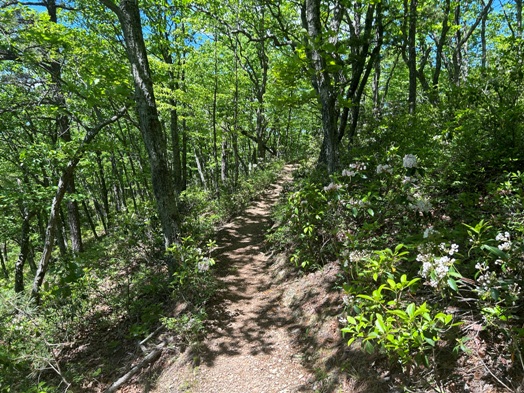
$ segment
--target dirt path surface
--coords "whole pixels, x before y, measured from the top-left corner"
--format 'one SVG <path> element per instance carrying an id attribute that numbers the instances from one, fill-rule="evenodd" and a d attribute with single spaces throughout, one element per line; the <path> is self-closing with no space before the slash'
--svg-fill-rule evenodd
<path id="1" fill-rule="evenodd" d="M 270 208 L 277 200 L 284 182 L 291 180 L 292 166 L 286 166 L 280 181 L 270 188 L 260 200 L 256 201 L 242 214 L 220 231 L 218 244 L 221 248 L 214 254 L 222 286 L 209 311 L 210 322 L 209 333 L 198 352 L 197 367 L 186 367 L 185 371 L 173 369 L 173 373 L 163 373 L 163 380 L 156 386 L 164 386 L 159 392 L 251 393 L 296 392 L 311 391 L 312 375 L 300 363 L 302 356 L 295 341 L 301 330 L 293 323 L 291 310 L 283 302 L 284 285 L 272 284 L 268 258 L 264 253 L 264 234 L 270 224 Z"/>

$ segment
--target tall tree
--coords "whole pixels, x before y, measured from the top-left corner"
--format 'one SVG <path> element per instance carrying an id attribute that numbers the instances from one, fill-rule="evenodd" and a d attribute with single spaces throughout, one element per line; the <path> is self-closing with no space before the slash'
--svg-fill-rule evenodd
<path id="1" fill-rule="evenodd" d="M 135 89 L 135 98 L 141 134 L 149 156 L 153 189 L 164 237 L 164 243 L 166 248 L 179 241 L 179 215 L 177 203 L 177 195 L 167 157 L 166 141 L 164 137 L 161 123 L 159 119 L 158 111 L 153 88 L 153 83 L 143 35 L 139 6 L 137 0 L 121 0 L 116 4 L 110 0 L 99 0 L 102 4 L 117 15 L 124 36 L 126 51 L 131 68 Z"/>

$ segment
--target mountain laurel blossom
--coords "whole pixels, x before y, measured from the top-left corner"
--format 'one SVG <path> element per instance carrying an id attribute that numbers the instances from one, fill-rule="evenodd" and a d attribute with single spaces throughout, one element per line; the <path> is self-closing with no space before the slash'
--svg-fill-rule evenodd
<path id="1" fill-rule="evenodd" d="M 498 249 L 502 251 L 507 251 L 511 249 L 512 243 L 510 240 L 510 236 L 509 232 L 505 232 L 504 234 L 502 233 L 498 233 L 495 239 L 496 240 L 502 243 L 498 245 Z"/>
<path id="2" fill-rule="evenodd" d="M 408 168 L 413 168 L 417 166 L 417 158 L 416 156 L 411 154 L 408 154 L 404 156 L 403 161 L 403 167 Z"/>
<path id="3" fill-rule="evenodd" d="M 431 227 L 426 228 L 423 234 L 423 238 L 428 238 L 433 234 L 438 234 L 438 231 L 435 230 L 433 226 L 429 226 Z"/>
<path id="4" fill-rule="evenodd" d="M 352 170 L 350 170 L 344 169 L 342 172 L 342 176 L 347 177 L 352 177 L 356 175 L 356 172 Z"/>
<path id="5" fill-rule="evenodd" d="M 430 286 L 436 288 L 448 274 L 450 267 L 455 263 L 455 259 L 449 257 L 454 253 L 458 252 L 458 245 L 452 244 L 448 250 L 443 242 L 439 247 L 443 251 L 447 252 L 450 256 L 446 255 L 441 257 L 436 257 L 433 253 L 427 252 L 418 254 L 416 258 L 417 261 L 422 263 L 421 272 L 421 276 L 427 279 Z"/>
<path id="6" fill-rule="evenodd" d="M 393 168 L 389 165 L 387 164 L 383 165 L 379 164 L 376 169 L 376 173 L 379 174 L 384 172 L 387 173 L 392 174 L 393 172 Z"/>
<path id="7" fill-rule="evenodd" d="M 325 192 L 336 191 L 342 187 L 341 185 L 334 183 L 330 183 L 329 185 L 323 188 L 323 189 Z"/>

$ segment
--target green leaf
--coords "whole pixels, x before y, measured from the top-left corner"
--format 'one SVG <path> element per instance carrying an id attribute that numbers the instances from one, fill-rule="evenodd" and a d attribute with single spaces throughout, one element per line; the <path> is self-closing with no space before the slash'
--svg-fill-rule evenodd
<path id="1" fill-rule="evenodd" d="M 456 292 L 458 292 L 458 287 L 456 282 L 453 278 L 449 277 L 447 281 L 448 284 L 450 288 Z"/>
<path id="2" fill-rule="evenodd" d="M 374 217 L 374 210 L 370 208 L 368 209 L 367 210 L 368 214 L 372 217 Z"/>
<path id="3" fill-rule="evenodd" d="M 381 314 L 376 313 L 376 317 L 375 324 L 376 328 L 382 333 L 385 333 L 386 331 L 386 326 L 385 326 L 383 318 Z"/>
<path id="4" fill-rule="evenodd" d="M 367 353 L 372 354 L 373 354 L 375 350 L 373 344 L 370 343 L 372 342 L 366 341 L 364 344 L 364 349 Z"/>
<path id="5" fill-rule="evenodd" d="M 412 303 L 408 305 L 406 309 L 406 312 L 410 318 L 413 318 L 415 311 L 415 303 Z"/>
<path id="6" fill-rule="evenodd" d="M 507 254 L 505 253 L 501 250 L 499 248 L 487 245 L 483 245 L 482 247 L 481 245 L 481 249 L 484 249 L 488 251 L 494 255 L 505 260 L 509 259 L 508 258 Z"/>

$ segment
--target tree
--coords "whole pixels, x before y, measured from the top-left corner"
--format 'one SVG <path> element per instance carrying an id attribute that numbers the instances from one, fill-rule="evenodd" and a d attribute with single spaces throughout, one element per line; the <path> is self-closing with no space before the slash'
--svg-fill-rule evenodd
<path id="1" fill-rule="evenodd" d="M 166 249 L 173 244 L 179 242 L 179 214 L 177 204 L 177 197 L 171 171 L 167 159 L 167 151 L 166 144 L 158 114 L 149 64 L 143 35 L 138 0 L 121 0 L 117 5 L 110 0 L 99 0 L 102 4 L 117 15 L 124 37 L 128 58 L 135 87 L 135 100 L 141 134 L 149 156 L 153 189 L 164 237 L 164 244 Z"/>

